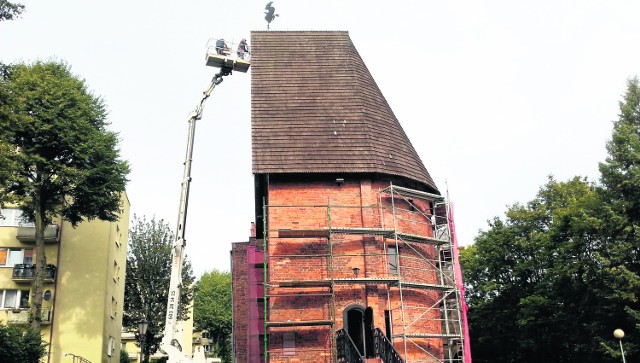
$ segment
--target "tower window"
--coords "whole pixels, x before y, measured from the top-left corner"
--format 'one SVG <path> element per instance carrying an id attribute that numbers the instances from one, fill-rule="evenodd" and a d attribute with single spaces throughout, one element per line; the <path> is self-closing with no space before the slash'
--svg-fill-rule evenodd
<path id="1" fill-rule="evenodd" d="M 387 249 L 387 255 L 389 266 L 389 272 L 395 274 L 399 273 L 398 272 L 398 254 L 396 246 L 388 246 Z"/>

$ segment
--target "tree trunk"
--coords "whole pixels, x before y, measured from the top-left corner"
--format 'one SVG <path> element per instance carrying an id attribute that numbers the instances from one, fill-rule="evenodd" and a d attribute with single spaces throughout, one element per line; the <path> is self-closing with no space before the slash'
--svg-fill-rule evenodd
<path id="1" fill-rule="evenodd" d="M 46 268 L 46 262 L 44 236 L 45 224 L 45 210 L 40 192 L 38 192 L 34 199 L 35 219 L 35 241 L 36 267 L 35 276 L 32 289 L 31 302 L 31 307 L 30 311 L 31 315 L 31 326 L 35 331 L 40 331 L 42 316 L 43 287 Z"/>

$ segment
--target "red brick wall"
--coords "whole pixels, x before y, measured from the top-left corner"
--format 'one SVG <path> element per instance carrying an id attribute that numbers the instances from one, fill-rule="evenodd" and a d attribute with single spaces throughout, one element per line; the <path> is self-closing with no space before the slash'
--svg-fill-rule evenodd
<path id="1" fill-rule="evenodd" d="M 269 362 L 276 363 L 286 362 L 315 363 L 333 363 L 331 351 L 332 338 L 331 329 L 325 326 L 314 327 L 278 328 L 271 328 L 269 340 Z M 289 342 L 285 345 L 285 334 L 289 334 Z M 294 341 L 293 346 L 290 341 Z"/>
<path id="2" fill-rule="evenodd" d="M 272 284 L 283 281 L 304 281 L 354 277 L 354 268 L 359 268 L 358 277 L 379 278 L 394 276 L 389 274 L 385 245 L 396 244 L 394 239 L 368 235 L 333 235 L 331 244 L 333 259 L 329 257 L 328 238 L 279 238 L 278 229 L 304 230 L 345 227 L 352 228 L 397 228 L 398 232 L 431 236 L 430 207 L 427 202 L 415 200 L 412 208 L 408 202 L 399 198 L 380 197 L 379 191 L 389 186 L 389 181 L 346 180 L 341 185 L 331 181 L 271 182 L 268 189 L 269 208 L 268 213 L 269 258 L 268 277 Z M 331 329 L 326 326 L 310 327 L 294 327 L 270 328 L 269 347 L 271 362 L 330 362 L 334 342 Z M 355 304 L 373 308 L 375 326 L 385 331 L 384 310 L 393 310 L 394 333 L 403 333 L 402 312 L 398 288 L 383 283 L 374 285 L 354 284 L 339 284 L 334 287 L 335 303 L 335 329 L 343 329 L 343 310 Z M 328 287 L 270 288 L 269 294 L 290 295 L 294 296 L 272 297 L 269 301 L 269 321 L 277 322 L 333 319 L 330 301 Z M 439 314 L 436 309 L 428 310 L 437 301 L 439 293 L 433 290 L 404 288 L 404 322 L 409 326 L 406 333 L 440 333 L 441 329 L 437 319 Z M 435 264 L 426 260 L 437 258 L 434 247 L 430 245 L 413 245 L 412 249 L 402 244 L 398 248 L 403 281 L 437 284 Z M 399 352 L 407 359 L 425 358 L 425 353 L 409 343 L 406 357 L 401 338 L 394 341 Z M 442 356 L 441 340 L 413 339 L 416 343 L 436 356 Z M 296 343 L 294 350 L 283 351 L 283 337 L 284 333 L 295 334 Z M 395 215 L 391 212 L 392 204 L 395 209 Z"/>
<path id="3" fill-rule="evenodd" d="M 249 361 L 248 354 L 249 356 L 248 342 L 249 338 L 249 320 L 250 304 L 257 305 L 257 311 L 263 311 L 263 302 L 250 298 L 249 293 L 248 259 L 247 248 L 251 246 L 256 248 L 259 252 L 263 248 L 261 240 L 250 239 L 252 240 L 249 242 L 232 243 L 232 249 L 231 253 L 232 263 L 232 271 L 231 269 L 233 287 L 232 296 L 233 312 L 234 316 L 233 323 L 233 334 L 234 354 L 236 363 L 254 363 Z M 258 276 L 258 296 L 262 296 L 261 289 L 263 292 L 260 276 Z M 258 346 L 261 348 L 263 343 L 259 342 Z"/>
<path id="4" fill-rule="evenodd" d="M 235 359 L 236 363 L 247 363 L 247 329 L 248 325 L 247 286 L 248 281 L 247 274 L 247 253 L 248 241 L 241 243 L 233 243 L 231 252 L 232 264 L 232 280 L 233 290 L 232 294 L 233 302 L 233 339 Z"/>

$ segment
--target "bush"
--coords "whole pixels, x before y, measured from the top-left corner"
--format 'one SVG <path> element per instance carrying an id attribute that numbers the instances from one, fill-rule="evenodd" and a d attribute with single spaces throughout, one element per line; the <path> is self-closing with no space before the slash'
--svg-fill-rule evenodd
<path id="1" fill-rule="evenodd" d="M 7 363 L 38 363 L 41 357 L 46 354 L 46 344 L 42 342 L 42 337 L 40 333 L 28 327 L 12 326 L 6 326 L 0 322 L 0 362 Z"/>
<path id="2" fill-rule="evenodd" d="M 129 363 L 130 361 L 128 355 L 128 353 L 124 347 L 121 347 L 120 354 L 120 358 L 119 362 L 122 363 Z"/>

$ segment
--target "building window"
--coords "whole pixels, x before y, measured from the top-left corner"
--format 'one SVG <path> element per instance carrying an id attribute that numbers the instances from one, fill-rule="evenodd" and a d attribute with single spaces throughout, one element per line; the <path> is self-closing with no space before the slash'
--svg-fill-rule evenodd
<path id="1" fill-rule="evenodd" d="M 115 351 L 115 338 L 111 336 L 110 335 L 108 343 L 107 352 L 108 356 L 112 356 L 114 351 Z"/>
<path id="2" fill-rule="evenodd" d="M 0 248 L 0 267 L 12 267 L 17 264 L 33 264 L 35 254 L 33 249 L 9 248 Z"/>
<path id="3" fill-rule="evenodd" d="M 5 308 L 9 308 L 18 307 L 18 290 L 5 290 L 4 293 L 4 298 L 3 307 Z"/>
<path id="4" fill-rule="evenodd" d="M 111 318 L 115 319 L 115 318 L 117 314 L 117 302 L 115 298 L 113 297 L 112 296 L 111 311 Z"/>
<path id="5" fill-rule="evenodd" d="M 24 250 L 22 249 L 9 249 L 8 254 L 7 265 L 10 266 L 14 266 L 14 265 L 23 263 L 24 259 Z"/>
<path id="6" fill-rule="evenodd" d="M 116 260 L 114 260 L 113 265 L 113 279 L 116 284 L 119 280 L 120 270 L 120 268 Z"/>
<path id="7" fill-rule="evenodd" d="M 416 207 L 413 200 L 412 199 L 408 199 L 409 211 L 413 212 L 417 211 Z"/>
<path id="8" fill-rule="evenodd" d="M 20 209 L 12 208 L 7 208 L 5 209 L 1 209 L 0 212 L 1 216 L 0 217 L 0 226 L 17 226 L 21 225 L 23 221 L 22 218 L 22 212 Z"/>
<path id="9" fill-rule="evenodd" d="M 0 290 L 0 308 L 8 309 L 13 308 L 28 308 L 29 290 Z"/>
<path id="10" fill-rule="evenodd" d="M 114 242 L 115 246 L 115 254 L 116 256 L 119 255 L 121 246 L 121 234 L 120 229 L 118 225 L 116 225 L 115 238 Z"/>
<path id="11" fill-rule="evenodd" d="M 24 256 L 23 261 L 22 263 L 27 264 L 34 264 L 34 262 L 35 262 L 33 258 L 34 254 L 34 249 L 24 249 L 23 252 Z"/>
<path id="12" fill-rule="evenodd" d="M 399 273 L 398 272 L 398 255 L 396 246 L 388 246 L 387 249 L 389 268 L 389 272 L 395 274 Z"/>
<path id="13" fill-rule="evenodd" d="M 30 291 L 28 290 L 19 290 L 19 297 L 20 295 L 19 302 L 19 307 L 21 308 L 25 308 L 29 307 L 29 297 Z"/>
<path id="14" fill-rule="evenodd" d="M 296 333 L 294 332 L 285 332 L 283 335 L 283 354 L 286 355 L 295 355 L 296 349 Z"/>

